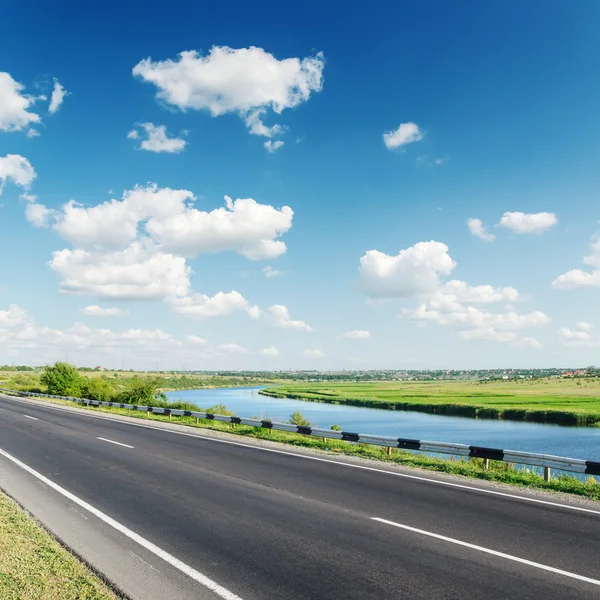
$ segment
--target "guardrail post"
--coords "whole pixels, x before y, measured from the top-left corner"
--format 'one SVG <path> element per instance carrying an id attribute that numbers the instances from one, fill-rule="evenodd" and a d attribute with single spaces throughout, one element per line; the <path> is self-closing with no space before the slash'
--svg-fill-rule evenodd
<path id="1" fill-rule="evenodd" d="M 483 461 L 483 466 L 484 470 L 488 470 L 489 468 L 490 463 L 490 459 L 488 458 L 484 458 Z"/>
<path id="2" fill-rule="evenodd" d="M 147 417 L 149 420 L 150 416 L 150 412 L 151 412 L 149 408 L 148 407 L 147 413 Z"/>
<path id="3" fill-rule="evenodd" d="M 551 480 L 551 471 L 550 467 L 544 467 L 544 480 L 548 482 L 549 481 Z"/>
<path id="4" fill-rule="evenodd" d="M 392 452 L 392 448 L 391 446 L 387 446 L 386 449 L 387 455 L 390 456 L 391 456 Z"/>

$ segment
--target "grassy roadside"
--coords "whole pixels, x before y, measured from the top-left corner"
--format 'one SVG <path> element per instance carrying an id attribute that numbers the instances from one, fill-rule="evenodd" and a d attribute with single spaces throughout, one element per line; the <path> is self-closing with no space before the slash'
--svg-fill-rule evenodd
<path id="1" fill-rule="evenodd" d="M 92 407 L 82 404 L 77 406 L 85 410 L 123 415 L 141 419 L 177 423 L 195 428 L 219 431 L 238 436 L 267 440 L 293 446 L 313 449 L 339 455 L 356 456 L 409 467 L 414 467 L 456 475 L 544 490 L 575 494 L 600 501 L 600 484 L 592 478 L 583 481 L 569 475 L 561 475 L 547 482 L 542 476 L 532 471 L 522 469 L 516 470 L 513 465 L 500 461 L 490 461 L 489 468 L 485 469 L 482 459 L 468 458 L 453 460 L 433 457 L 424 454 L 395 449 L 388 456 L 386 449 L 365 444 L 353 444 L 348 442 L 318 438 L 274 430 L 270 433 L 264 428 L 240 425 L 233 426 L 229 424 L 208 420 L 197 420 L 192 417 L 173 417 L 151 414 L 108 407 Z M 43 401 L 74 407 L 73 402 L 41 398 Z"/>
<path id="2" fill-rule="evenodd" d="M 117 600 L 117 596 L 93 573 L 75 557 L 66 550 L 8 497 L 0 491 L 0 599 L 9 600 Z"/>
<path id="3" fill-rule="evenodd" d="M 405 382 L 341 383 L 315 383 L 287 385 L 264 389 L 259 392 L 264 395 L 279 398 L 288 398 L 312 402 L 349 405 L 392 410 L 409 410 L 434 414 L 452 415 L 475 418 L 499 419 L 559 424 L 563 425 L 600 426 L 600 379 L 591 378 L 582 380 L 541 379 L 504 382 Z"/>

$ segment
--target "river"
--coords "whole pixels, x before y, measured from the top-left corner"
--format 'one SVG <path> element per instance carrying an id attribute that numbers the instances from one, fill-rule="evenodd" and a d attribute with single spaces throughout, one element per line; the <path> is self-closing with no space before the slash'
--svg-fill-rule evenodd
<path id="1" fill-rule="evenodd" d="M 195 403 L 203 409 L 221 403 L 238 416 L 247 417 L 269 418 L 275 421 L 288 421 L 291 414 L 299 409 L 314 427 L 330 428 L 335 423 L 347 431 L 434 441 L 451 442 L 549 454 L 600 461 L 600 427 L 572 427 L 498 420 L 490 420 L 438 415 L 408 411 L 379 409 L 308 402 L 292 399 L 271 398 L 258 394 L 260 387 L 173 391 L 167 394 L 170 400 L 181 400 Z"/>

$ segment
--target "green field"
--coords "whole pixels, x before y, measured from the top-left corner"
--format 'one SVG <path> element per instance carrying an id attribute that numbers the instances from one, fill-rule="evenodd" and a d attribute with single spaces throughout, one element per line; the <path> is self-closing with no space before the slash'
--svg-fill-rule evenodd
<path id="1" fill-rule="evenodd" d="M 456 381 L 340 383 L 316 383 L 285 385 L 264 389 L 260 393 L 274 397 L 285 397 L 308 401 L 371 407 L 392 410 L 411 410 L 436 414 L 454 415 L 467 417 L 541 422 L 568 425 L 600 425 L 600 378 L 561 379 L 555 378 L 484 382 L 470 381 Z"/>

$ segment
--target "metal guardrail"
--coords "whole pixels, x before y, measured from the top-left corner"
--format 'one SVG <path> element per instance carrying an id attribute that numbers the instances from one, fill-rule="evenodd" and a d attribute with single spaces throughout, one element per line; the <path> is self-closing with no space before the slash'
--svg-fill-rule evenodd
<path id="1" fill-rule="evenodd" d="M 487 466 L 489 459 L 544 468 L 546 480 L 550 478 L 550 469 L 554 469 L 600 477 L 600 462 L 541 454 L 445 442 L 439 442 L 356 433 L 274 422 L 269 420 L 263 420 L 221 415 L 199 411 L 143 406 L 37 393 L 0 389 L 1 393 L 26 397 L 42 397 L 66 400 L 93 406 L 105 406 L 173 416 L 183 416 L 217 421 L 235 425 L 239 424 L 318 437 L 385 447 L 458 456 L 482 458 Z"/>

